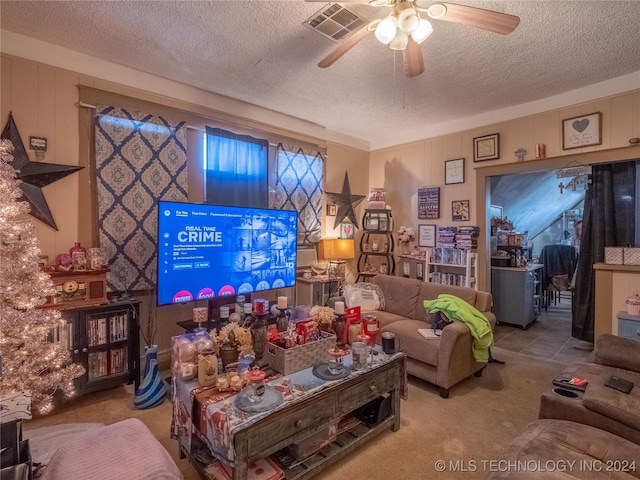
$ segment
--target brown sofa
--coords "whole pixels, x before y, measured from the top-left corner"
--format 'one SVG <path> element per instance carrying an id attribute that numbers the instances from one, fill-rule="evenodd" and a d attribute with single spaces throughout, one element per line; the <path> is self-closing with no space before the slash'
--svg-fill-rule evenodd
<path id="1" fill-rule="evenodd" d="M 563 377 L 576 377 L 585 379 L 589 382 L 584 393 L 580 393 L 574 398 L 562 397 L 551 389 L 540 396 L 539 419 L 562 419 L 594 426 L 620 436 L 640 445 L 640 342 L 625 338 L 606 334 L 599 336 L 590 362 L 576 364 L 563 371 Z M 605 386 L 605 381 L 613 375 L 632 381 L 634 386 L 628 395 Z"/>
<path id="2" fill-rule="evenodd" d="M 487 477 L 491 480 L 503 479 L 524 480 L 531 478 L 560 479 L 640 478 L 640 361 L 640 342 L 607 334 L 598 337 L 592 357 L 589 362 L 576 364 L 566 369 L 560 378 L 565 379 L 576 377 L 589 380 L 584 392 L 576 392 L 552 385 L 540 398 L 539 420 L 528 425 L 505 449 L 501 461 L 504 467 L 523 465 L 532 467 L 493 472 Z M 606 387 L 605 383 L 612 374 L 634 382 L 634 387 L 628 394 Z"/>
<path id="3" fill-rule="evenodd" d="M 588 480 L 613 479 L 636 479 L 640 477 L 638 462 L 640 458 L 640 445 L 608 432 L 591 426 L 563 420 L 544 419 L 535 421 L 527 426 L 506 448 L 501 459 L 496 461 L 486 462 L 477 466 L 489 473 L 488 480 L 526 480 L 530 479 L 561 480 L 581 479 Z"/>
<path id="4" fill-rule="evenodd" d="M 485 363 L 476 362 L 472 353 L 473 339 L 469 329 L 464 323 L 454 322 L 444 328 L 439 339 L 426 339 L 418 333 L 418 329 L 431 327 L 431 316 L 423 306 L 423 301 L 435 299 L 441 294 L 451 294 L 463 299 L 485 315 L 493 328 L 495 324 L 495 315 L 490 312 L 492 301 L 491 294 L 468 288 L 436 284 L 408 278 L 380 274 L 373 277 L 371 281 L 380 287 L 384 296 L 385 307 L 383 311 L 374 312 L 380 322 L 381 332 L 393 332 L 396 337 L 396 347 L 407 355 L 407 372 L 411 375 L 421 378 L 439 387 L 440 395 L 444 398 L 448 397 L 450 387 L 473 374 L 480 375 Z"/>

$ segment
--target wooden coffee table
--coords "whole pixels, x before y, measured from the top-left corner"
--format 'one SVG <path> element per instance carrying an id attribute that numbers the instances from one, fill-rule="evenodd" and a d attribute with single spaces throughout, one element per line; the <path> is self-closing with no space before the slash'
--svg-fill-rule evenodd
<path id="1" fill-rule="evenodd" d="M 306 461 L 285 471 L 286 480 L 298 480 L 311 478 L 370 439 L 389 428 L 396 432 L 400 427 L 400 398 L 404 395 L 405 383 L 405 355 L 397 354 L 386 363 L 361 374 L 336 381 L 318 393 L 291 405 L 275 411 L 256 422 L 235 432 L 233 439 L 235 458 L 234 480 L 245 480 L 247 476 L 247 466 L 252 462 L 271 455 L 287 446 L 301 441 L 313 434 L 327 428 L 338 420 L 371 401 L 381 396 L 389 397 L 390 413 L 386 418 L 372 426 L 361 423 L 338 435 L 337 439 Z M 203 478 L 207 478 L 203 470 L 204 466 L 186 452 L 181 452 L 189 457 L 196 469 Z"/>

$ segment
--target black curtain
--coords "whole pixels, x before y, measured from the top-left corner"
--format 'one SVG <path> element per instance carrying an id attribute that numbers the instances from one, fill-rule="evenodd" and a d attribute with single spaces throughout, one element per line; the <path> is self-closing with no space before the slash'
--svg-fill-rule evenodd
<path id="1" fill-rule="evenodd" d="M 572 309 L 572 336 L 583 341 L 594 342 L 594 309 L 595 275 L 592 264 L 604 261 L 604 247 L 636 245 L 635 234 L 636 160 L 593 166 L 589 185 L 585 196 L 582 232 Z"/>

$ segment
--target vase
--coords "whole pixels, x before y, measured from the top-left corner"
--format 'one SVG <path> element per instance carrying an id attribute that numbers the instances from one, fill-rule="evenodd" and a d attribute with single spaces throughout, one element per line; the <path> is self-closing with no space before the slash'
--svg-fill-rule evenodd
<path id="1" fill-rule="evenodd" d="M 267 329 L 268 325 L 264 316 L 259 316 L 250 327 L 252 338 L 252 347 L 255 354 L 255 365 L 260 365 L 267 347 L 268 340 Z"/>
<path id="2" fill-rule="evenodd" d="M 228 345 L 221 345 L 219 351 L 220 357 L 224 368 L 225 367 L 230 364 L 238 362 L 239 352 L 236 346 Z"/>
<path id="3" fill-rule="evenodd" d="M 410 248 L 409 243 L 401 243 L 401 254 L 405 255 L 409 255 L 410 253 Z"/>
<path id="4" fill-rule="evenodd" d="M 333 321 L 333 329 L 335 333 L 337 341 L 337 345 L 341 347 L 345 345 L 345 338 L 346 320 L 345 316 L 340 314 L 336 314 Z"/>
<path id="5" fill-rule="evenodd" d="M 139 409 L 149 409 L 160 405 L 165 399 L 167 395 L 167 391 L 163 382 L 160 376 L 157 360 L 157 345 L 153 345 L 147 348 L 145 355 L 145 362 L 144 375 L 142 380 L 134 395 L 134 406 Z"/>

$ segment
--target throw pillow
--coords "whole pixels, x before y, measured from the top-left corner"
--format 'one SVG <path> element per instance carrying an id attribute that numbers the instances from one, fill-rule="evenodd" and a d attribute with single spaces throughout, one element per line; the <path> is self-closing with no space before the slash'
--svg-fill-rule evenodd
<path id="1" fill-rule="evenodd" d="M 374 284 L 362 283 L 351 285 L 346 285 L 344 288 L 344 293 L 346 306 L 350 308 L 360 305 L 361 311 L 384 310 L 384 301 L 382 292 L 378 286 Z"/>

